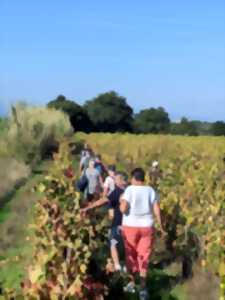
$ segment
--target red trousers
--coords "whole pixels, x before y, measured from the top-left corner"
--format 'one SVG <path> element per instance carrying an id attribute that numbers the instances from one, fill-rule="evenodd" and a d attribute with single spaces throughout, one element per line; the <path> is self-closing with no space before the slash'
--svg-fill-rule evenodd
<path id="1" fill-rule="evenodd" d="M 122 234 L 124 243 L 126 259 L 127 269 L 132 273 L 147 273 L 150 256 L 152 252 L 154 240 L 154 231 L 155 231 L 153 227 L 143 227 L 145 228 L 138 227 L 134 227 L 122 226 Z"/>

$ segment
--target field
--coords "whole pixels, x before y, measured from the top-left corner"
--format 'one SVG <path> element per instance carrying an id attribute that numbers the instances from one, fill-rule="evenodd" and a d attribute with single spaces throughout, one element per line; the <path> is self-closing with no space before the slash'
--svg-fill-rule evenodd
<path id="1" fill-rule="evenodd" d="M 190 264 L 196 265 L 198 264 L 218 275 L 224 276 L 225 268 L 224 262 L 225 258 L 225 225 L 224 221 L 225 207 L 225 187 L 224 183 L 225 175 L 225 166 L 224 162 L 225 150 L 225 142 L 224 138 L 194 137 L 196 138 L 185 137 L 133 135 L 126 135 L 111 134 L 98 135 L 93 134 L 83 137 L 93 148 L 97 152 L 101 153 L 105 162 L 110 163 L 116 163 L 118 168 L 130 172 L 134 167 L 141 166 L 147 171 L 153 160 L 159 160 L 163 173 L 163 178 L 159 183 L 159 188 L 161 200 L 161 204 L 166 222 L 166 226 L 168 233 L 167 250 L 179 260 L 190 261 Z"/>
<path id="2" fill-rule="evenodd" d="M 78 133 L 72 138 L 62 141 L 60 153 L 55 156 L 54 163 L 47 164 L 48 176 L 40 174 L 30 178 L 1 208 L 0 218 L 2 214 L 1 228 L 7 238 L 7 231 L 10 226 L 21 227 L 21 231 L 18 237 L 14 233 L 15 241 L 4 248 L 5 254 L 0 257 L 1 270 L 0 279 L 3 289 L 1 299 L 10 299 L 8 295 L 14 295 L 20 299 L 114 299 L 116 294 L 117 299 L 138 299 L 122 292 L 121 287 L 127 278 L 119 278 L 107 272 L 108 249 L 106 236 L 109 224 L 104 209 L 93 212 L 89 218 L 82 219 L 79 212 L 82 205 L 82 195 L 75 190 L 73 182 L 78 176 L 77 163 L 79 150 L 75 155 L 71 154 L 68 144 L 75 141 L 78 149 L 84 141 L 88 142 L 95 152 L 101 154 L 104 162 L 108 164 L 115 163 L 118 169 L 129 173 L 134 167 L 142 166 L 147 172 L 153 160 L 159 160 L 163 176 L 157 183 L 167 236 L 164 240 L 157 238 L 155 250 L 150 267 L 148 283 L 150 293 L 155 300 L 185 300 L 206 299 L 211 300 L 224 299 L 225 269 L 225 237 L 224 226 L 225 204 L 225 165 L 223 159 L 225 155 L 225 138 L 205 137 L 178 137 L 154 135 L 106 134 L 91 134 L 87 135 Z M 74 178 L 66 178 L 63 173 L 72 164 L 76 172 Z M 17 214 L 20 207 L 26 207 L 21 223 L 12 213 Z M 29 193 L 37 185 L 38 194 Z M 22 255 L 17 253 L 18 244 Z M 18 282 L 23 281 L 22 290 Z M 27 225 L 33 223 L 32 227 Z M 10 272 L 14 268 L 15 272 Z"/>

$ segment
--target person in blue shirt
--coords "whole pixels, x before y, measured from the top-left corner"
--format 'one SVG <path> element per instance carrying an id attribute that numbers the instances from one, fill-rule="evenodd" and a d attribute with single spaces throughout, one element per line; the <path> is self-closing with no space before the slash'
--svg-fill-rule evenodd
<path id="1" fill-rule="evenodd" d="M 101 155 L 97 154 L 95 157 L 95 168 L 97 169 L 101 176 L 105 175 L 103 174 L 107 172 L 107 169 L 103 163 L 101 157 Z"/>

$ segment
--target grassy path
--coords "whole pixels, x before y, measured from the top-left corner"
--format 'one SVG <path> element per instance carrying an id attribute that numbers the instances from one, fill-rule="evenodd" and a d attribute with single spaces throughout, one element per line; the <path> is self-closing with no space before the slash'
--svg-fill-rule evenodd
<path id="1" fill-rule="evenodd" d="M 28 225 L 32 222 L 34 205 L 38 198 L 38 194 L 31 191 L 36 183 L 40 181 L 43 176 L 43 172 L 50 166 L 50 162 L 43 162 L 40 166 L 37 172 L 33 173 L 27 181 L 19 188 L 14 192 L 14 196 L 0 210 L 0 230 L 1 234 L 0 239 L 0 285 L 9 288 L 19 288 L 22 279 L 25 273 L 25 267 L 29 264 L 32 257 L 33 248 L 32 245 L 33 232 Z"/>

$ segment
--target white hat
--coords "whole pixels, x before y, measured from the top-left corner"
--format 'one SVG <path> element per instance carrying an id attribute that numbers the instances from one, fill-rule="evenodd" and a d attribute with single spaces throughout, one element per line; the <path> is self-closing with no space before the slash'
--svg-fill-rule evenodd
<path id="1" fill-rule="evenodd" d="M 159 164 L 159 162 L 157 161 L 153 161 L 152 163 L 152 167 L 157 167 Z"/>

